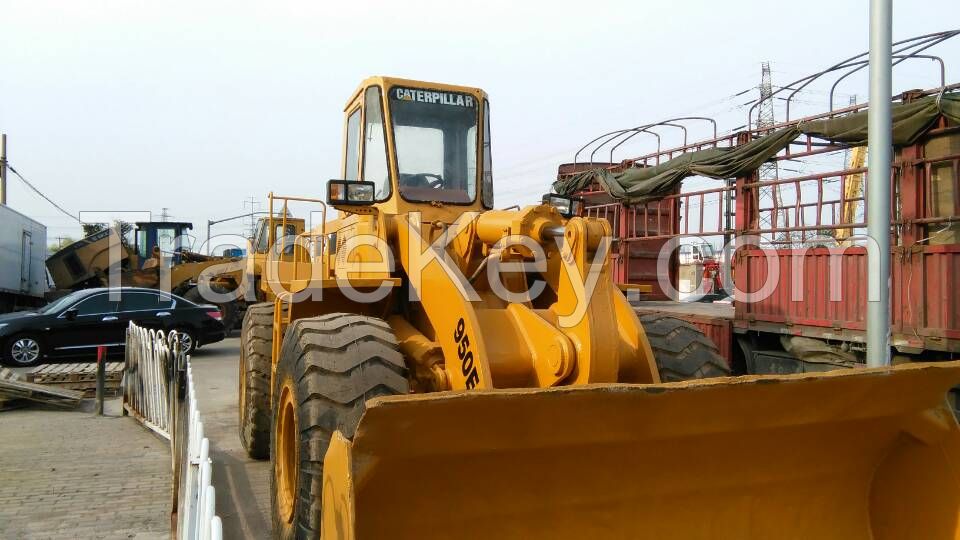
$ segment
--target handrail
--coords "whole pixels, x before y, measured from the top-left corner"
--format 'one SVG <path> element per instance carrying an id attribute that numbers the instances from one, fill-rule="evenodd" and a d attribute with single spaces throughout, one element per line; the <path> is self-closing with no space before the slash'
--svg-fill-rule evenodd
<path id="1" fill-rule="evenodd" d="M 274 224 L 274 199 L 283 200 L 283 211 L 281 225 L 281 229 L 284 233 L 281 243 L 279 253 L 284 253 L 286 246 L 286 233 L 287 217 L 289 213 L 288 202 L 303 202 L 320 204 L 322 211 L 320 230 L 320 253 L 324 252 L 324 244 L 326 240 L 325 228 L 327 215 L 327 203 L 321 199 L 298 196 L 291 196 L 277 195 L 270 191 L 268 195 L 270 216 L 269 215 L 270 245 L 268 253 L 273 249 L 277 241 L 276 236 L 276 228 Z M 308 261 L 299 261 L 296 249 L 294 249 L 294 280 L 299 279 L 299 262 L 310 262 L 308 252 Z M 304 230 L 304 234 L 310 239 L 310 244 L 315 244 L 317 236 L 311 231 Z"/>

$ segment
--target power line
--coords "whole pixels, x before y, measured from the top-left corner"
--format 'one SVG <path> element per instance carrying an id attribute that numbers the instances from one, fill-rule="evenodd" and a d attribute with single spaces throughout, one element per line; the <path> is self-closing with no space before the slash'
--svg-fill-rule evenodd
<path id="1" fill-rule="evenodd" d="M 44 194 L 27 180 L 12 166 L 7 162 L 7 168 L 12 172 L 34 192 L 64 214 L 77 221 L 78 223 L 83 224 L 79 217 L 72 214 L 66 210 Z"/>

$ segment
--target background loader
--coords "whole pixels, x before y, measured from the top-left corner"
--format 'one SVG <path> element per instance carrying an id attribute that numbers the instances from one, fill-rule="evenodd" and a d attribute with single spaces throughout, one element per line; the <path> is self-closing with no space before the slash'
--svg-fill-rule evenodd
<path id="1" fill-rule="evenodd" d="M 117 229 L 109 227 L 60 249 L 46 260 L 46 265 L 57 289 L 66 292 L 87 288 L 109 286 L 110 244 L 119 246 L 120 285 L 164 289 L 197 303 L 213 303 L 220 308 L 224 325 L 228 330 L 233 328 L 242 317 L 248 300 L 261 301 L 273 298 L 268 289 L 261 288 L 260 281 L 269 248 L 278 236 L 295 236 L 304 232 L 305 220 L 288 216 L 270 232 L 267 228 L 270 221 L 264 217 L 258 220 L 250 252 L 245 260 L 238 257 L 211 256 L 191 251 L 185 240 L 193 226 L 186 222 L 136 222 L 133 245 L 128 246 L 121 239 Z M 253 294 L 242 294 L 238 298 L 227 300 L 205 299 L 198 284 L 205 279 L 214 293 L 225 295 L 234 291 L 243 283 L 245 271 Z M 290 254 L 280 254 L 279 259 Z"/>
<path id="2" fill-rule="evenodd" d="M 489 102 L 480 89 L 378 77 L 364 81 L 347 103 L 342 179 L 328 183 L 327 202 L 339 215 L 299 237 L 292 255 L 265 269 L 262 286 L 278 292 L 274 301 L 251 306 L 244 320 L 240 364 L 240 437 L 251 456 L 272 460 L 272 515 L 275 537 L 288 538 L 954 538 L 957 532 L 960 484 L 952 464 L 960 455 L 960 432 L 944 401 L 944 392 L 960 378 L 955 364 L 794 376 L 686 380 L 726 374 L 726 365 L 703 335 L 688 323 L 655 315 L 639 319 L 609 275 L 610 226 L 605 220 L 572 216 L 573 201 L 557 198 L 515 211 L 493 210 Z"/>

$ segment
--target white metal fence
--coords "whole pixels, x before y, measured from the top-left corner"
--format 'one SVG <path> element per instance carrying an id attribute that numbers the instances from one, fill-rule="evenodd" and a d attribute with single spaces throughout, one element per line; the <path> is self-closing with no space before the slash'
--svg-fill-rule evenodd
<path id="1" fill-rule="evenodd" d="M 190 357 L 180 351 L 177 331 L 166 332 L 146 329 L 132 323 L 128 327 L 123 385 L 123 414 L 130 414 L 148 428 L 170 441 L 173 474 L 171 511 L 177 539 L 202 540 L 222 540 L 222 521 L 215 513 L 215 489 L 211 482 L 212 462 L 209 456 L 209 441 L 205 436 L 195 396 Z"/>

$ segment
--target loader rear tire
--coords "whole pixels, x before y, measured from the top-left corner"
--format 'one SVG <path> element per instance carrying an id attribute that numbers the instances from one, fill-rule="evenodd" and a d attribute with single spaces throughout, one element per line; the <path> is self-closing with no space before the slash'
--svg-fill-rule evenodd
<path id="1" fill-rule="evenodd" d="M 286 329 L 274 383 L 273 426 L 271 430 L 271 500 L 274 537 L 284 539 L 319 538 L 323 484 L 323 461 L 333 434 L 337 431 L 352 439 L 368 398 L 409 393 L 407 371 L 395 337 L 389 325 L 383 320 L 365 316 L 339 313 L 297 320 Z"/>
<path id="2" fill-rule="evenodd" d="M 250 306 L 246 311 L 241 331 L 239 378 L 239 435 L 242 445 L 249 456 L 254 459 L 264 460 L 270 458 L 270 423 L 271 419 L 270 390 L 274 305 L 271 301 Z"/>
<path id="3" fill-rule="evenodd" d="M 183 298 L 197 304 L 209 304 L 216 305 L 219 309 L 221 313 L 221 321 L 224 326 L 226 334 L 228 337 L 237 324 L 239 316 L 239 307 L 236 299 L 222 303 L 216 303 L 208 301 L 202 296 L 198 286 L 192 286 L 183 294 Z M 231 292 L 227 287 L 217 283 L 212 283 L 209 289 L 218 294 L 227 294 Z"/>
<path id="4" fill-rule="evenodd" d="M 716 345 L 695 326 L 678 318 L 654 313 L 642 315 L 640 319 L 654 354 L 661 380 L 667 382 L 726 376 L 730 375 L 730 369 L 727 363 L 719 354 Z"/>

